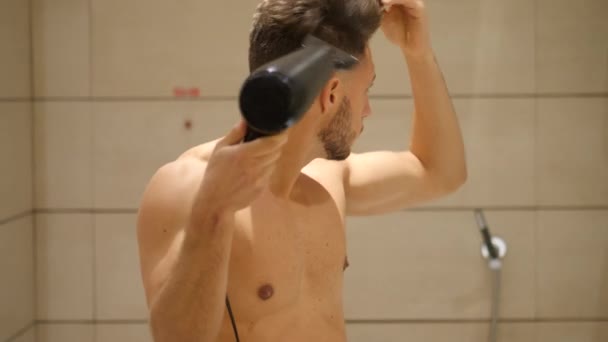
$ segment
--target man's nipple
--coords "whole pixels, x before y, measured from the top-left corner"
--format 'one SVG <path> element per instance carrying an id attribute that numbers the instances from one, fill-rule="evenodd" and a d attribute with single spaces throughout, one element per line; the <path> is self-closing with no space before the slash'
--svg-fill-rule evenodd
<path id="1" fill-rule="evenodd" d="M 263 300 L 267 300 L 271 298 L 273 296 L 274 292 L 273 286 L 269 284 L 265 284 L 258 289 L 258 296 Z"/>

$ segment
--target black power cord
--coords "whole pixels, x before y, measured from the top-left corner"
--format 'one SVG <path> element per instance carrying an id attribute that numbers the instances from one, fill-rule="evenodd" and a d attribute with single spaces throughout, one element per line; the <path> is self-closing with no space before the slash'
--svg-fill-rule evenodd
<path id="1" fill-rule="evenodd" d="M 226 305 L 231 321 L 233 329 L 235 336 L 237 342 L 241 342 L 240 341 L 236 325 L 233 313 L 231 307 L 230 302 L 228 298 L 228 296 L 226 296 Z"/>

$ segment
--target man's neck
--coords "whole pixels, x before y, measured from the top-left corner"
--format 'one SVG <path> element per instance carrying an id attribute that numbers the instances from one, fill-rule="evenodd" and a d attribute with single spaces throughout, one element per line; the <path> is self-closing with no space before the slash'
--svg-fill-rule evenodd
<path id="1" fill-rule="evenodd" d="M 284 199 L 289 199 L 292 195 L 297 182 L 302 174 L 302 169 L 313 160 L 322 156 L 321 151 L 315 151 L 313 142 L 300 139 L 296 136 L 290 136 L 289 140 L 283 149 L 282 155 L 277 162 L 275 171 L 271 177 L 270 186 L 270 190 L 276 197 Z"/>

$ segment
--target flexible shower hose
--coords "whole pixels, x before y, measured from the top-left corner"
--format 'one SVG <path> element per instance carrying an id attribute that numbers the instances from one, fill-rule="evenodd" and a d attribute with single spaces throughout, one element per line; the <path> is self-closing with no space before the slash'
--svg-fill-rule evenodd
<path id="1" fill-rule="evenodd" d="M 492 271 L 493 275 L 493 287 L 491 313 L 491 322 L 489 338 L 489 342 L 497 342 L 497 335 L 499 308 L 500 300 L 501 282 L 501 278 L 502 262 L 498 259 L 494 259 L 489 261 L 489 266 Z"/>

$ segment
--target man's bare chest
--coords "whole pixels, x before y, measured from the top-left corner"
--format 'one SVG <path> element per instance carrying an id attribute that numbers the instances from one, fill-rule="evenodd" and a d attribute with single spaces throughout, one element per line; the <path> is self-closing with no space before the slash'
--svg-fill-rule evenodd
<path id="1" fill-rule="evenodd" d="M 299 305 L 301 301 L 309 302 L 316 298 L 320 305 L 334 306 L 341 296 L 343 273 L 346 257 L 345 233 L 343 219 L 332 201 L 320 205 L 302 206 L 286 206 L 274 203 L 258 203 L 240 213 L 238 217 L 232 245 L 228 284 L 228 294 L 241 313 L 241 319 L 259 320 L 261 317 L 286 310 Z"/>

